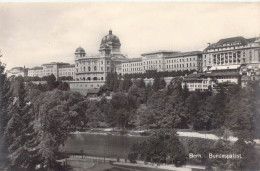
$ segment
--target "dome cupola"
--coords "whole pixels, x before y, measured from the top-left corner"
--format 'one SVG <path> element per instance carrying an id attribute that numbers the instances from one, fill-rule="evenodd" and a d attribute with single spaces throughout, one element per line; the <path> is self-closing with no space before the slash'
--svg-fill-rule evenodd
<path id="1" fill-rule="evenodd" d="M 75 57 L 84 57 L 86 53 L 85 54 L 85 50 L 81 47 L 78 47 L 75 51 L 75 53 L 73 53 L 77 56 Z"/>
<path id="2" fill-rule="evenodd" d="M 100 48 L 101 49 L 102 49 L 107 46 L 110 47 L 111 51 L 111 53 L 117 53 L 119 52 L 120 54 L 120 50 L 121 44 L 119 38 L 115 35 L 113 35 L 112 30 L 109 30 L 109 34 L 103 37 L 101 41 Z"/>

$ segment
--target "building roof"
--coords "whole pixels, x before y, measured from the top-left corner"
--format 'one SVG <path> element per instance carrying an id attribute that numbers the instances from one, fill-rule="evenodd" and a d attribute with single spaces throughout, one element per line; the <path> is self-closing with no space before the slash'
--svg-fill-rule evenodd
<path id="1" fill-rule="evenodd" d="M 200 51 L 190 51 L 188 52 L 182 52 L 175 54 L 171 55 L 173 56 L 164 57 L 167 58 L 173 58 L 185 56 L 191 56 L 201 54 L 204 52 Z"/>
<path id="2" fill-rule="evenodd" d="M 69 63 L 57 62 L 49 62 L 51 63 L 42 64 L 42 66 L 49 65 L 71 65 Z"/>
<path id="3" fill-rule="evenodd" d="M 143 56 L 154 54 L 166 53 L 168 54 L 171 53 L 169 54 L 173 53 L 172 54 L 176 53 L 180 53 L 180 51 L 176 51 L 166 50 L 157 50 L 159 51 L 154 51 L 141 54 Z"/>
<path id="4" fill-rule="evenodd" d="M 217 43 L 217 45 L 221 45 L 230 43 L 239 42 L 243 45 L 249 44 L 248 43 L 248 42 L 244 37 L 240 36 L 236 37 L 232 37 L 230 38 L 220 39 Z"/>
<path id="5" fill-rule="evenodd" d="M 11 68 L 12 69 L 5 71 L 8 73 L 13 73 L 24 72 L 28 72 L 28 68 L 20 67 L 15 67 Z M 17 70 L 18 70 L 18 71 L 17 72 Z"/>
<path id="6" fill-rule="evenodd" d="M 30 70 L 42 70 L 44 68 L 42 67 L 34 67 L 32 68 L 28 69 Z"/>
<path id="7" fill-rule="evenodd" d="M 129 58 L 126 60 L 121 62 L 124 63 L 134 62 L 138 62 L 142 61 L 142 58 Z"/>
<path id="8" fill-rule="evenodd" d="M 213 77 L 222 76 L 237 76 L 241 75 L 237 72 L 223 72 L 221 73 L 207 73 L 210 75 L 207 75 Z"/>
<path id="9" fill-rule="evenodd" d="M 226 70 L 230 69 L 228 70 L 233 69 L 239 69 L 241 65 L 239 64 L 237 65 L 229 65 L 217 66 L 213 66 L 209 69 L 210 71 L 215 70 Z"/>
<path id="10" fill-rule="evenodd" d="M 251 43 L 252 42 L 254 42 L 260 39 L 260 37 L 253 37 L 255 38 L 250 38 L 246 40 Z"/>
<path id="11" fill-rule="evenodd" d="M 106 47 L 107 43 L 108 44 L 114 45 L 121 46 L 120 40 L 119 39 L 116 35 L 112 34 L 112 30 L 109 30 L 109 34 L 103 37 L 101 41 L 100 48 L 102 48 Z"/>
<path id="12" fill-rule="evenodd" d="M 75 66 L 75 64 L 70 64 L 68 65 L 63 65 L 58 68 L 74 68 Z"/>
<path id="13" fill-rule="evenodd" d="M 239 37 L 233 37 L 229 38 L 221 39 L 216 43 L 213 43 L 208 46 L 205 50 L 221 47 L 230 47 L 240 45 L 246 45 L 248 44 L 256 41 L 259 40 L 259 37 L 251 38 L 247 39 L 241 36 L 237 36 Z"/>
<path id="14" fill-rule="evenodd" d="M 237 76 L 241 75 L 237 72 L 223 72 L 221 73 L 197 73 L 191 74 L 187 76 L 185 76 L 183 81 L 185 82 L 186 81 L 193 81 L 200 80 L 204 79 L 208 77 L 218 77 L 223 76 L 221 77 L 230 76 Z"/>
<path id="15" fill-rule="evenodd" d="M 11 69 L 11 70 L 15 70 L 15 69 L 19 70 L 23 70 L 25 68 L 23 67 L 14 67 L 12 68 Z"/>
<path id="16" fill-rule="evenodd" d="M 75 53 L 85 53 L 85 51 L 82 47 L 78 47 L 75 51 Z"/>

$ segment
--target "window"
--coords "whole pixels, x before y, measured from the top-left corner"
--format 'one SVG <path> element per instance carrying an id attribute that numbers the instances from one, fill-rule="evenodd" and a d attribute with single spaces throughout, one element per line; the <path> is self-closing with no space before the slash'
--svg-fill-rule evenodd
<path id="1" fill-rule="evenodd" d="M 91 71 L 91 67 L 88 67 L 88 71 Z"/>
<path id="2" fill-rule="evenodd" d="M 98 70 L 97 69 L 96 65 L 95 67 L 94 65 L 94 71 Z"/>

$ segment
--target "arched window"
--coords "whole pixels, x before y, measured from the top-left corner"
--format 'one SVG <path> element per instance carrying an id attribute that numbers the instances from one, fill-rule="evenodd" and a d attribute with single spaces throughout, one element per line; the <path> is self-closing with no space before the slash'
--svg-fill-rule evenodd
<path id="1" fill-rule="evenodd" d="M 93 80 L 97 80 L 97 77 L 94 77 Z"/>
<path id="2" fill-rule="evenodd" d="M 84 71 L 86 71 L 86 68 L 84 66 Z"/>
<path id="3" fill-rule="evenodd" d="M 101 80 L 103 80 L 103 77 L 101 77 Z"/>
<path id="4" fill-rule="evenodd" d="M 91 67 L 88 67 L 88 71 L 91 71 Z"/>
<path id="5" fill-rule="evenodd" d="M 94 65 L 94 71 L 98 70 L 97 69 L 96 65 L 95 67 Z"/>
<path id="6" fill-rule="evenodd" d="M 91 79 L 92 78 L 88 77 L 87 80 L 90 81 Z"/>

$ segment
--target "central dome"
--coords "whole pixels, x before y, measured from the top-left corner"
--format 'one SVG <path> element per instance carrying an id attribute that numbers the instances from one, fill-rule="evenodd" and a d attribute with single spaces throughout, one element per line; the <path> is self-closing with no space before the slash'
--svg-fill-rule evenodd
<path id="1" fill-rule="evenodd" d="M 109 34 L 103 37 L 101 41 L 100 48 L 101 49 L 105 47 L 110 47 L 112 53 L 115 52 L 120 52 L 121 43 L 120 42 L 119 38 L 115 35 L 112 34 L 112 30 L 109 30 Z"/>

